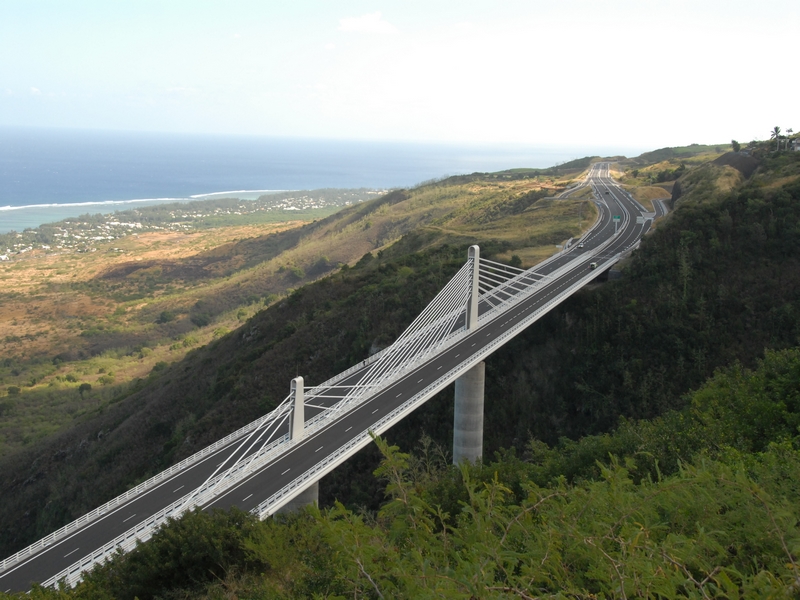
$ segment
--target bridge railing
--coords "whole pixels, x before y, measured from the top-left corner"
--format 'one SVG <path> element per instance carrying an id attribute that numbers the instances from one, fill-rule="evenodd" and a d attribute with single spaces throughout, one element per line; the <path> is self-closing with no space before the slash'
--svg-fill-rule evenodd
<path id="1" fill-rule="evenodd" d="M 271 415 L 267 414 L 237 430 L 160 473 L 82 516 L 0 562 L 0 572 L 4 571 L 28 557 L 58 541 L 69 534 L 102 516 L 109 511 L 127 502 L 137 496 L 147 491 L 188 467 L 253 430 L 269 419 Z"/>
<path id="2" fill-rule="evenodd" d="M 273 458 L 281 449 L 279 447 L 288 441 L 288 433 L 260 451 L 260 457 L 255 461 L 242 466 L 239 472 L 231 473 L 222 473 L 206 482 L 201 489 L 192 491 L 142 521 L 100 548 L 85 556 L 41 584 L 45 587 L 53 586 L 62 580 L 70 587 L 75 585 L 82 578 L 82 573 L 98 563 L 103 562 L 118 550 L 129 551 L 135 547 L 138 542 L 144 542 L 151 538 L 156 529 L 170 518 L 176 518 L 197 506 L 201 506 L 212 498 L 219 482 L 228 476 L 232 480 L 225 489 L 236 483 Z M 212 497 L 208 497 L 207 491 L 212 491 Z"/>

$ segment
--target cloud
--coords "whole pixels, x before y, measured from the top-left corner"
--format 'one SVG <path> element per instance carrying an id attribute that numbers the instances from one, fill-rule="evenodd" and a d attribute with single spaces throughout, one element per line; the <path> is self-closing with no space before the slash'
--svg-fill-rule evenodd
<path id="1" fill-rule="evenodd" d="M 30 90 L 30 94 L 33 95 L 41 95 L 41 91 L 39 89 L 35 87 L 31 87 Z"/>
<path id="2" fill-rule="evenodd" d="M 383 20 L 381 11 L 356 17 L 346 17 L 339 20 L 339 31 L 378 34 L 387 34 L 396 32 L 396 28 L 388 22 Z"/>

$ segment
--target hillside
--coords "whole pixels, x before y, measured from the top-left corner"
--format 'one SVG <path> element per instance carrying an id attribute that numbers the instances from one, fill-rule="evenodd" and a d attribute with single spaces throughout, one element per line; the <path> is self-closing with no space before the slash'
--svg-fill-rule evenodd
<path id="1" fill-rule="evenodd" d="M 792 480 L 797 448 L 769 449 L 769 442 L 791 439 L 797 427 L 790 387 L 766 386 L 784 408 L 756 411 L 730 420 L 731 430 L 698 433 L 676 454 L 675 436 L 695 433 L 682 425 L 699 405 L 713 419 L 725 411 L 688 396 L 720 368 L 757 367 L 765 349 L 792 349 L 800 342 L 800 155 L 767 153 L 756 157 L 758 169 L 726 191 L 717 188 L 712 197 L 694 198 L 688 193 L 627 264 L 624 278 L 581 291 L 487 360 L 485 455 L 507 448 L 480 478 L 490 485 L 491 469 L 499 473 L 495 488 L 471 488 L 467 480 L 447 509 L 451 515 L 462 514 L 459 498 L 475 509 L 458 518 L 464 536 L 480 535 L 465 525 L 483 518 L 490 496 L 498 499 L 494 515 L 507 514 L 506 527 L 531 512 L 524 503 L 548 497 L 596 498 L 598 515 L 625 489 L 648 499 L 652 493 L 634 471 L 647 472 L 665 489 L 685 489 L 684 497 L 715 497 L 723 506 L 731 487 L 691 488 L 679 481 L 689 472 L 699 481 L 726 482 L 746 464 L 753 474 L 737 490 L 756 483 L 770 489 L 770 502 L 746 494 L 736 501 L 746 508 L 750 499 L 774 509 L 772 525 L 751 524 L 742 536 L 724 543 L 749 556 L 756 542 L 749 533 L 765 527 L 797 540 L 796 526 L 790 526 L 792 490 L 782 487 L 779 471 Z M 464 203 L 461 210 L 411 230 L 393 244 L 293 293 L 253 316 L 241 328 L 189 353 L 182 362 L 165 366 L 109 402 L 103 402 L 71 429 L 2 460 L 0 474 L 9 484 L 0 513 L 0 536 L 9 551 L 136 481 L 205 445 L 218 435 L 264 411 L 286 395 L 289 378 L 299 371 L 313 384 L 392 340 L 464 260 L 467 230 L 490 256 L 501 259 L 525 252 L 532 237 L 515 228 L 501 236 L 517 215 L 562 205 L 542 198 L 520 210 L 507 196 L 503 204 Z M 760 580 L 733 558 L 681 563 L 676 546 L 647 546 L 648 556 L 670 556 L 699 582 L 723 583 L 715 564 L 744 589 L 787 581 L 786 554 L 766 541 L 757 551 L 766 557 Z M 321 505 L 332 506 L 336 497 L 349 507 L 379 510 L 385 489 L 371 475 L 382 455 L 372 446 L 321 482 Z M 386 435 L 406 451 L 427 440 L 417 468 L 435 459 L 429 440 L 447 449 L 452 429 L 452 392 L 444 392 Z M 439 473 L 417 486 L 405 504 L 390 503 L 382 514 L 392 535 L 407 535 L 405 506 L 421 519 L 438 520 L 426 508 L 445 503 L 448 477 Z M 341 507 L 319 524 L 345 539 L 385 539 Z M 339 553 L 345 573 L 330 593 L 349 593 L 367 580 L 351 570 L 359 557 Z M 406 471 L 384 447 L 390 497 L 405 489 Z M 383 541 L 371 547 L 379 564 L 411 567 L 405 555 L 380 553 L 393 546 Z M 705 450 L 713 451 L 718 463 L 695 464 L 698 471 L 676 471 L 677 459 L 686 460 Z M 744 444 L 754 415 L 789 415 L 765 422 L 757 442 Z M 603 584 L 557 580 L 590 593 L 612 593 L 607 574 Z M 597 472 L 595 460 L 605 460 L 609 450 L 631 460 Z M 716 187 L 715 170 L 700 163 L 680 177 L 702 174 Z M 710 526 L 735 531 L 736 521 L 714 522 L 719 509 L 703 514 Z M 682 520 L 670 535 L 684 535 L 695 544 L 699 534 Z M 721 454 L 721 446 L 766 454 L 752 458 Z M 664 572 L 665 559 L 639 571 L 633 565 L 627 575 Z M 621 417 L 657 424 L 624 427 L 610 437 Z M 419 188 L 434 198 L 447 197 L 448 185 Z M 628 551 L 604 546 L 610 567 Z M 567 490 L 550 483 L 561 475 L 577 482 Z M 735 381 L 734 375 L 715 392 L 723 400 Z M 689 503 L 673 510 L 695 515 L 703 507 Z M 269 536 L 296 535 L 273 524 L 268 525 Z M 430 483 L 433 496 L 418 502 L 419 489 Z M 532 484 L 514 478 L 513 472 L 527 472 Z M 585 555 L 585 564 L 600 564 L 601 558 Z M 318 572 L 332 559 L 322 552 Z M 660 468 L 647 460 L 650 455 L 660 456 Z M 709 448 L 708 437 L 725 441 Z M 91 497 L 82 483 L 92 481 Z M 343 217 L 359 221 L 354 210 Z"/>
<path id="2" fill-rule="evenodd" d="M 595 208 L 586 199 L 561 202 L 546 200 L 571 180 L 528 174 L 497 178 L 478 173 L 465 182 L 456 178 L 410 190 L 399 190 L 344 209 L 336 214 L 307 223 L 290 222 L 203 228 L 193 232 L 151 231 L 99 244 L 95 253 L 26 254 L 0 265 L 0 277 L 7 286 L 0 296 L 0 456 L 11 453 L 87 417 L 125 392 L 134 380 L 146 378 L 151 371 L 181 360 L 190 350 L 206 344 L 241 326 L 247 319 L 296 288 L 356 262 L 367 253 L 387 250 L 407 233 L 413 232 L 414 250 L 445 243 L 466 244 L 472 239 L 493 240 L 506 245 L 498 257 L 509 259 L 513 252 L 529 265 L 554 252 L 555 245 L 578 234 L 594 220 Z M 155 216 L 163 221 L 170 213 Z"/>
<path id="3" fill-rule="evenodd" d="M 516 174 L 497 182 L 493 176 L 473 177 L 466 183 L 456 179 L 393 192 L 312 223 L 271 234 L 231 242 L 187 256 L 143 257 L 141 261 L 123 259 L 88 271 L 89 278 L 57 293 L 88 296 L 87 303 L 101 308 L 95 319 L 81 318 L 81 329 L 63 342 L 67 348 L 49 348 L 45 343 L 32 359 L 25 357 L 27 339 L 5 340 L 10 357 L 3 377 L 17 389 L 3 399 L 2 431 L 7 450 L 0 471 L 7 484 L 0 510 L 15 526 L 3 526 L 0 536 L 6 549 L 34 538 L 107 498 L 213 441 L 228 428 L 236 428 L 264 412 L 285 395 L 289 379 L 301 370 L 309 382 L 321 381 L 367 356 L 374 344 L 386 344 L 408 324 L 464 260 L 467 245 L 479 239 L 487 256 L 509 260 L 514 254 L 527 265 L 553 252 L 560 241 L 576 236 L 595 220 L 595 209 L 587 199 L 556 201 L 549 198 L 565 184 L 550 178 Z M 47 281 L 40 288 L 8 304 L 47 300 Z M 247 321 L 232 333 L 224 325 L 238 320 Z M 334 272 L 312 286 L 301 284 Z M 81 483 L 87 480 L 97 480 L 90 491 Z M 127 301 L 131 292 L 142 296 Z"/>
<path id="4" fill-rule="evenodd" d="M 737 367 L 720 372 L 691 395 L 688 408 L 651 421 L 626 423 L 611 435 L 589 437 L 554 450 L 532 441 L 524 461 L 509 453 L 483 465 L 452 467 L 438 448 L 425 444 L 411 456 L 377 438 L 382 460 L 374 474 L 385 487 L 385 503 L 374 517 L 354 513 L 340 504 L 325 512 L 316 509 L 264 521 L 240 512 L 191 513 L 161 529 L 151 541 L 97 569 L 72 591 L 33 590 L 32 598 L 121 599 L 148 598 L 236 598 L 381 597 L 385 598 L 456 597 L 530 598 L 535 597 L 681 598 L 796 597 L 799 588 L 797 559 L 800 463 L 798 448 L 800 351 L 769 352 L 753 372 Z"/>

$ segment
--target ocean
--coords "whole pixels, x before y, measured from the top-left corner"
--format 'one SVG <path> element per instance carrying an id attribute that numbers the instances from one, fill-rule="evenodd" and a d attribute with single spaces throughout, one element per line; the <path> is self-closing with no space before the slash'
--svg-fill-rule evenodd
<path id="1" fill-rule="evenodd" d="M 327 188 L 401 188 L 447 175 L 494 171 L 520 167 L 546 167 L 591 154 L 609 155 L 623 153 L 620 148 L 543 147 L 515 145 L 426 144 L 399 142 L 347 141 L 238 136 L 204 135 L 0 127 L 0 234 L 87 213 L 104 213 L 145 205 L 222 196 L 252 199 L 267 191 Z"/>

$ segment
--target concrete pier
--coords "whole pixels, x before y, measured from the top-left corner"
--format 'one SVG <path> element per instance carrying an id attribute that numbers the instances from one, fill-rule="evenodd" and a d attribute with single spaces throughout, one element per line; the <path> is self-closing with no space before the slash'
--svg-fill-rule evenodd
<path id="1" fill-rule="evenodd" d="M 319 498 L 319 482 L 315 482 L 288 503 L 279 509 L 275 514 L 285 514 L 297 511 L 311 504 L 318 504 Z"/>
<path id="2" fill-rule="evenodd" d="M 485 363 L 481 362 L 457 379 L 455 383 L 455 399 L 453 445 L 453 461 L 455 465 L 465 460 L 475 463 L 482 460 L 484 407 Z"/>

